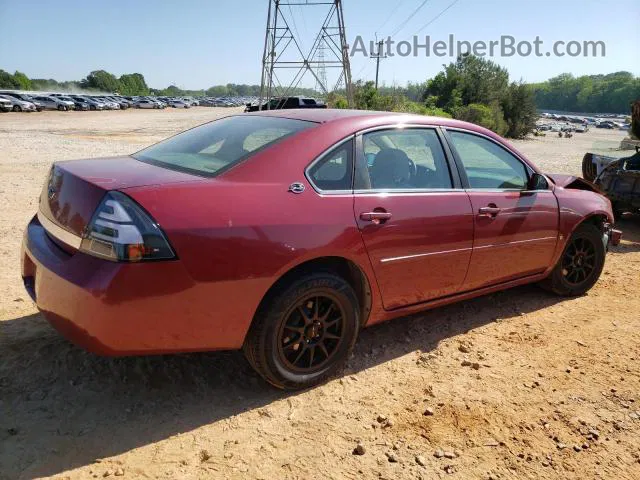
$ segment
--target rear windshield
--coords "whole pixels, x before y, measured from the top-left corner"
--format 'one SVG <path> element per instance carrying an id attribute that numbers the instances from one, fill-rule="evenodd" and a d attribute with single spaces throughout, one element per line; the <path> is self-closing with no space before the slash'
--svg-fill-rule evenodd
<path id="1" fill-rule="evenodd" d="M 257 152 L 280 141 L 289 136 L 316 125 L 312 122 L 272 117 L 250 116 L 233 116 L 209 123 L 189 130 L 134 154 L 133 157 L 141 161 L 163 167 L 204 176 L 214 176 L 247 158 Z"/>

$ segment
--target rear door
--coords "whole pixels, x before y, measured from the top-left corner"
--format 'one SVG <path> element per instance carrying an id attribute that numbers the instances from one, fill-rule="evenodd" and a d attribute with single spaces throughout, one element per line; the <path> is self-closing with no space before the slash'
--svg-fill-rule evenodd
<path id="1" fill-rule="evenodd" d="M 471 290 L 543 272 L 551 263 L 559 233 L 559 208 L 554 193 L 549 189 L 531 191 L 526 188 L 532 171 L 522 160 L 489 137 L 463 130 L 447 129 L 446 134 L 457 162 L 460 174 L 472 204 L 475 228 L 473 251 L 468 274 L 464 286 L 464 290 Z"/>
<path id="2" fill-rule="evenodd" d="M 466 274 L 471 254 L 473 231 L 473 215 L 468 195 L 460 186 L 459 177 L 447 160 L 443 139 L 438 128 L 387 128 L 366 132 L 356 137 L 356 173 L 354 195 L 354 214 L 375 273 L 385 309 L 394 309 L 455 293 L 460 289 Z"/>

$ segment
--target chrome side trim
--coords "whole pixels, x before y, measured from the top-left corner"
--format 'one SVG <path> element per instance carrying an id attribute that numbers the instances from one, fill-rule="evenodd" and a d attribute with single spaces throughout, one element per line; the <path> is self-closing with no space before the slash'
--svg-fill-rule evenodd
<path id="1" fill-rule="evenodd" d="M 57 225 L 46 217 L 41 211 L 38 211 L 37 216 L 39 222 L 48 233 L 60 241 L 76 249 L 80 249 L 82 238 L 68 231 Z"/>
<path id="2" fill-rule="evenodd" d="M 535 242 L 551 240 L 557 240 L 557 237 L 553 236 L 548 237 L 544 237 L 532 239 L 523 240 L 510 242 L 499 244 L 494 244 L 475 247 L 473 249 L 482 249 L 498 247 L 509 246 L 519 244 Z"/>
<path id="3" fill-rule="evenodd" d="M 442 251 L 425 253 L 381 259 L 379 263 L 385 263 L 429 256 L 447 254 L 467 251 L 472 250 L 476 250 L 489 248 L 510 246 L 519 244 L 550 240 L 557 240 L 557 237 L 540 237 L 542 238 L 531 239 L 509 242 L 501 244 L 495 244 L 482 246 L 448 250 Z"/>
<path id="4" fill-rule="evenodd" d="M 379 260 L 381 263 L 385 263 L 390 262 L 410 259 L 429 256 L 447 254 L 468 251 L 473 249 L 469 247 L 467 248 L 456 249 L 443 251 L 425 253 L 405 256 L 387 258 Z"/>

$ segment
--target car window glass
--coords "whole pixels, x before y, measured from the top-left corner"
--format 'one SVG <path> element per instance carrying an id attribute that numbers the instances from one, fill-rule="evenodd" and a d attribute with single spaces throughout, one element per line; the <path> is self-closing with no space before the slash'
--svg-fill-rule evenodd
<path id="1" fill-rule="evenodd" d="M 453 186 L 450 173 L 443 148 L 435 129 L 396 129 L 372 132 L 363 135 L 363 145 L 366 171 L 358 176 L 364 185 L 358 185 L 358 189 L 451 189 Z"/>
<path id="2" fill-rule="evenodd" d="M 465 170 L 471 188 L 486 189 L 525 189 L 528 181 L 528 177 L 525 165 L 520 160 L 492 141 L 476 135 L 455 131 L 450 131 L 450 137 Z"/>
<path id="3" fill-rule="evenodd" d="M 325 155 L 310 168 L 309 173 L 310 178 L 315 186 L 322 190 L 351 190 L 352 186 L 352 179 L 353 163 L 352 159 L 353 153 L 353 141 L 349 140 Z"/>
<path id="4" fill-rule="evenodd" d="M 243 143 L 243 147 L 246 151 L 251 152 L 289 133 L 288 129 L 280 128 L 267 128 L 265 129 L 257 130 L 245 138 Z"/>
<path id="5" fill-rule="evenodd" d="M 206 176 L 212 176 L 247 158 L 251 155 L 305 129 L 315 126 L 312 122 L 273 117 L 249 116 L 232 116 L 208 123 L 182 133 L 139 152 L 133 155 L 138 160 L 163 167 Z"/>

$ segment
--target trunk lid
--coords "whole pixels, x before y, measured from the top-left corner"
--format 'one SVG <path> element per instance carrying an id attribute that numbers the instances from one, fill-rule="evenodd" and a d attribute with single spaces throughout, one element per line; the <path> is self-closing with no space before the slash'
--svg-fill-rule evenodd
<path id="1" fill-rule="evenodd" d="M 42 214 L 59 226 L 80 237 L 106 192 L 110 190 L 122 190 L 133 187 L 184 182 L 206 181 L 200 177 L 159 167 L 141 162 L 129 156 L 69 161 L 54 163 L 41 193 L 39 208 Z"/>

